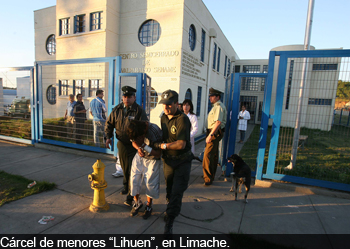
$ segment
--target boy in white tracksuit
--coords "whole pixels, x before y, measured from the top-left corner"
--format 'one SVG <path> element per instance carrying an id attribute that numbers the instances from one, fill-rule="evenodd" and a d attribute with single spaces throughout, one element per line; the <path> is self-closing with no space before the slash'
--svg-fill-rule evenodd
<path id="1" fill-rule="evenodd" d="M 152 199 L 159 199 L 159 190 L 160 180 L 159 175 L 162 164 L 161 155 L 161 150 L 153 148 L 154 143 L 158 143 L 162 141 L 162 131 L 158 126 L 147 121 L 142 121 L 132 120 L 127 130 L 127 134 L 132 142 L 133 146 L 138 152 L 135 156 L 132 162 L 130 179 L 131 195 L 134 196 L 134 204 L 130 216 L 136 216 L 143 205 L 139 196 L 143 178 L 146 185 L 147 205 L 143 216 L 144 220 L 151 216 L 152 210 Z"/>

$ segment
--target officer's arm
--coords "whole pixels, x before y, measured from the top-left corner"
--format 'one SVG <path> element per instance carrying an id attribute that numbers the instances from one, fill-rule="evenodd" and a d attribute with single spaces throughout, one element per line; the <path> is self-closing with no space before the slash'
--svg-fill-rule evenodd
<path id="1" fill-rule="evenodd" d="M 114 111 L 111 111 L 113 112 L 109 115 L 105 125 L 105 132 L 108 139 L 112 138 L 113 136 L 113 132 L 115 125 L 115 120 L 116 116 Z"/>
<path id="2" fill-rule="evenodd" d="M 177 140 L 177 141 L 170 143 L 165 143 L 166 145 L 166 150 L 183 150 L 186 146 L 186 140 Z M 165 144 L 161 144 L 161 149 L 163 149 L 163 145 Z"/>

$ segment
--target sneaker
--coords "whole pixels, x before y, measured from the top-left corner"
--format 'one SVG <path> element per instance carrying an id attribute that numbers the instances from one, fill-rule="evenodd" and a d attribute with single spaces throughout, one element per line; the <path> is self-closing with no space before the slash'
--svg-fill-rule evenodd
<path id="1" fill-rule="evenodd" d="M 143 205 L 142 203 L 134 203 L 130 214 L 131 217 L 136 216 Z"/>
<path id="2" fill-rule="evenodd" d="M 116 172 L 111 175 L 115 177 L 115 178 L 122 177 L 124 176 L 122 172 Z"/>
<path id="3" fill-rule="evenodd" d="M 147 219 L 151 216 L 152 212 L 152 207 L 150 206 L 146 206 L 145 209 L 143 217 L 143 219 L 147 220 L 145 219 Z"/>
<path id="4" fill-rule="evenodd" d="M 130 207 L 131 206 L 133 206 L 133 201 L 128 199 L 124 202 L 124 206 L 125 205 Z"/>

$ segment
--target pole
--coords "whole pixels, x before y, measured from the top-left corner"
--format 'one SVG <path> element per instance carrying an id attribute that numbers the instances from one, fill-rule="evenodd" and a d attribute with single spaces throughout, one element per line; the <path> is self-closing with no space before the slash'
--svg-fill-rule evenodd
<path id="1" fill-rule="evenodd" d="M 299 97 L 297 109 L 297 115 L 296 119 L 295 126 L 293 141 L 290 164 L 285 168 L 287 169 L 292 169 L 295 167 L 296 163 L 297 152 L 299 140 L 300 130 L 300 122 L 302 111 L 303 98 L 305 82 L 307 77 L 308 63 L 308 58 L 304 58 L 303 65 L 302 75 L 300 85 L 299 93 Z M 307 20 L 305 33 L 304 46 L 304 50 L 310 50 L 311 31 L 313 19 L 314 1 L 315 0 L 309 0 Z"/>

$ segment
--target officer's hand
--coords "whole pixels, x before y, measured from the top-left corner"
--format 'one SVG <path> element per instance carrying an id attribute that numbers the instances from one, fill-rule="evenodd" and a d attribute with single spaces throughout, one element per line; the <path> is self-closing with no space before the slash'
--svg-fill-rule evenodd
<path id="1" fill-rule="evenodd" d="M 138 153 L 140 157 L 144 157 L 145 155 L 145 154 L 142 149 L 139 148 L 138 151 Z"/>
<path id="2" fill-rule="evenodd" d="M 107 139 L 106 142 L 105 146 L 106 146 L 107 149 L 110 149 L 110 146 L 108 145 L 111 145 L 112 141 L 111 139 Z"/>

